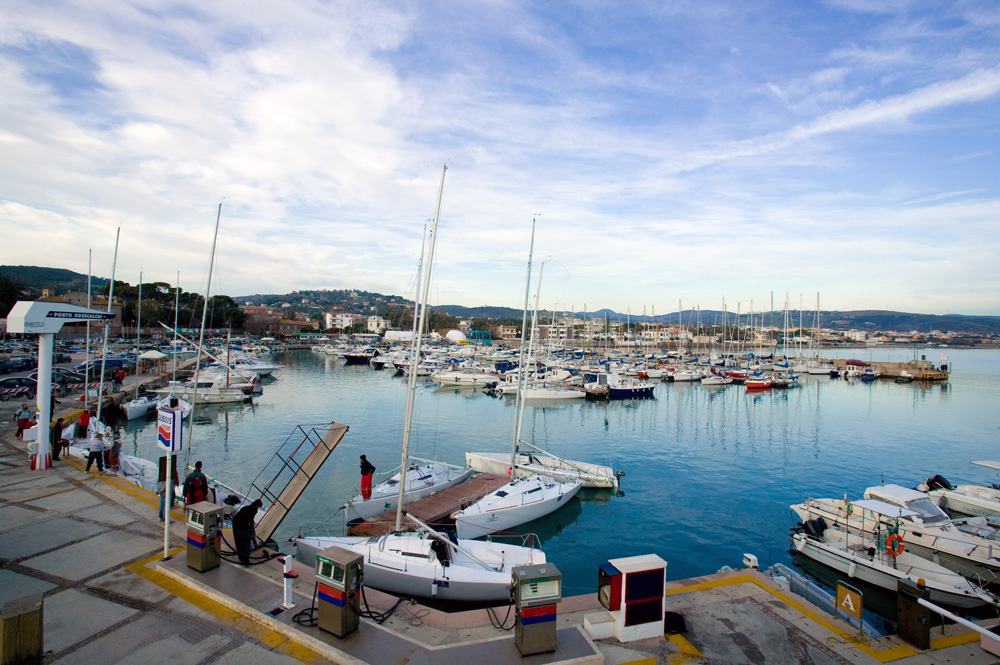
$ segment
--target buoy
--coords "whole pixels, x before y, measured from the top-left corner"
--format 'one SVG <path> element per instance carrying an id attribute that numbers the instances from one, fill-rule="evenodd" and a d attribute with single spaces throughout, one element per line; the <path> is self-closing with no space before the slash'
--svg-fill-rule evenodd
<path id="1" fill-rule="evenodd" d="M 905 547 L 902 537 L 898 534 L 891 534 L 888 538 L 886 544 L 887 551 L 894 556 L 898 557 L 904 551 Z"/>

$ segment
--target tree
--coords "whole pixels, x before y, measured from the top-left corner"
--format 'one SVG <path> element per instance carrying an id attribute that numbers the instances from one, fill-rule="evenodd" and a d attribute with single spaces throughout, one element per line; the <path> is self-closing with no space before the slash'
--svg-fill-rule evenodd
<path id="1" fill-rule="evenodd" d="M 13 282 L 3 275 L 0 275 L 0 311 L 5 317 L 15 304 L 19 299 L 24 288 L 22 285 Z"/>

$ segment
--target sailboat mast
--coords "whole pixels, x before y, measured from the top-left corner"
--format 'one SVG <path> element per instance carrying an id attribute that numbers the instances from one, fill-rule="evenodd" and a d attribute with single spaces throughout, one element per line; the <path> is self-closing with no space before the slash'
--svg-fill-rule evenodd
<path id="1" fill-rule="evenodd" d="M 142 271 L 140 271 L 138 293 L 137 318 L 137 335 L 136 358 L 136 399 L 138 399 L 140 370 L 139 356 L 141 352 L 141 308 L 142 300 L 141 296 L 142 286 Z"/>
<path id="2" fill-rule="evenodd" d="M 176 382 L 176 377 L 178 361 L 178 354 L 179 352 L 177 347 L 178 335 L 177 331 L 179 302 L 179 270 L 176 277 L 175 294 L 175 306 L 174 329 L 174 341 L 173 364 L 173 371 L 172 380 Z"/>
<path id="3" fill-rule="evenodd" d="M 102 358 L 100 378 L 97 401 L 97 406 L 95 432 L 101 421 L 101 412 L 103 400 L 103 386 L 106 368 L 108 340 L 110 324 L 105 325 L 103 344 Z M 120 234 L 120 226 L 116 231 L 116 236 L 115 251 L 113 261 L 111 282 L 109 288 L 107 312 L 111 314 L 112 308 L 112 302 L 116 269 L 118 243 Z"/>
<path id="4" fill-rule="evenodd" d="M 86 337 L 84 371 L 84 390 L 85 400 L 84 405 L 87 406 L 86 398 L 88 391 L 87 387 L 90 377 L 90 367 L 89 363 L 90 357 L 90 339 L 91 335 L 90 320 L 86 321 Z M 91 300 L 92 296 L 92 249 L 88 249 L 88 269 L 87 292 L 87 308 L 91 309 L 92 304 Z"/>
<path id="5" fill-rule="evenodd" d="M 417 369 L 419 362 L 422 337 L 427 315 L 427 296 L 429 291 L 431 272 L 444 184 L 447 166 L 443 165 L 432 227 L 427 249 L 427 268 L 424 272 L 423 285 L 419 293 L 422 301 L 419 322 L 413 348 L 413 356 L 410 362 L 410 372 L 408 378 L 408 390 L 401 455 L 400 480 L 398 494 L 395 530 L 400 532 L 402 525 L 402 517 L 406 479 L 406 470 L 408 462 L 408 449 L 412 418 L 413 401 L 415 392 Z"/>
<path id="6" fill-rule="evenodd" d="M 518 380 L 515 396 L 515 410 L 517 414 L 511 460 L 511 481 L 516 480 L 516 457 L 521 427 L 521 414 L 523 410 L 523 401 L 521 390 L 523 386 L 525 370 L 525 339 L 527 324 L 527 315 L 530 287 L 531 270 L 533 255 L 533 246 L 536 222 L 533 217 L 527 269 L 524 306 L 522 320 L 521 346 L 519 355 Z"/>
<path id="7" fill-rule="evenodd" d="M 203 311 L 193 379 L 192 404 L 189 423 L 185 461 L 185 470 L 190 460 L 190 454 L 193 443 L 193 425 L 195 418 L 195 412 L 197 400 L 197 391 L 201 357 L 203 348 L 211 281 L 214 265 L 218 232 L 220 224 L 222 202 L 218 206 L 216 223 L 214 231 L 206 287 L 203 304 Z"/>

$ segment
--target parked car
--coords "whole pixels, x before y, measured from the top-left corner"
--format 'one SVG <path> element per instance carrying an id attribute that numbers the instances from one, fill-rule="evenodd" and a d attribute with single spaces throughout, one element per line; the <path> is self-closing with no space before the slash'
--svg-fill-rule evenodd
<path id="1" fill-rule="evenodd" d="M 52 385 L 57 386 L 62 386 L 67 384 L 84 383 L 85 381 L 83 375 L 75 372 L 68 371 L 61 368 L 53 368 L 52 373 Z M 35 370 L 28 375 L 28 378 L 37 381 L 38 372 Z"/>
<path id="2" fill-rule="evenodd" d="M 72 362 L 71 354 L 62 352 L 58 352 L 54 354 L 53 359 L 54 363 L 59 364 L 64 363 L 68 363 Z"/>
<path id="3" fill-rule="evenodd" d="M 0 395 L 5 399 L 9 399 L 5 392 L 21 388 L 29 389 L 25 394 L 29 399 L 34 397 L 37 389 L 36 380 L 25 377 L 7 377 L 0 380 Z"/>

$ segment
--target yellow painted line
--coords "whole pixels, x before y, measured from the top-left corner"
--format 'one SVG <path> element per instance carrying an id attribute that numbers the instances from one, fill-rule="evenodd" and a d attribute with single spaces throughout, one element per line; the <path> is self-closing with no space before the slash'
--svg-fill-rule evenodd
<path id="1" fill-rule="evenodd" d="M 677 654 L 670 654 L 668 661 L 672 665 L 682 665 L 704 658 L 700 651 L 685 638 L 681 635 L 677 634 L 669 634 L 664 636 L 681 652 Z"/>
<path id="2" fill-rule="evenodd" d="M 239 631 L 268 648 L 305 663 L 325 663 L 330 662 L 316 652 L 300 644 L 291 642 L 287 637 L 260 624 L 240 613 L 233 610 L 148 566 L 161 559 L 161 555 L 157 554 L 144 560 L 133 563 L 126 567 L 128 571 L 162 588 L 177 597 L 211 615 L 223 623 Z M 171 556 L 175 556 L 186 548 L 180 547 L 170 551 Z"/>
<path id="3" fill-rule="evenodd" d="M 665 591 L 665 597 L 685 593 L 747 583 L 753 584 L 795 609 L 808 618 L 824 627 L 843 641 L 851 644 L 876 660 L 883 663 L 915 655 L 917 651 L 909 647 L 900 646 L 882 650 L 875 650 L 862 642 L 865 638 L 856 633 L 847 633 L 821 616 L 808 609 L 779 591 L 773 588 L 750 575 L 739 575 L 735 576 L 708 581 L 688 586 L 669 589 Z M 949 640 L 954 638 L 940 638 Z"/>
<path id="4" fill-rule="evenodd" d="M 949 636 L 944 636 L 932 639 L 931 644 L 932 649 L 943 649 L 955 646 L 967 644 L 980 641 L 980 633 L 973 631 L 966 633 Z"/>

